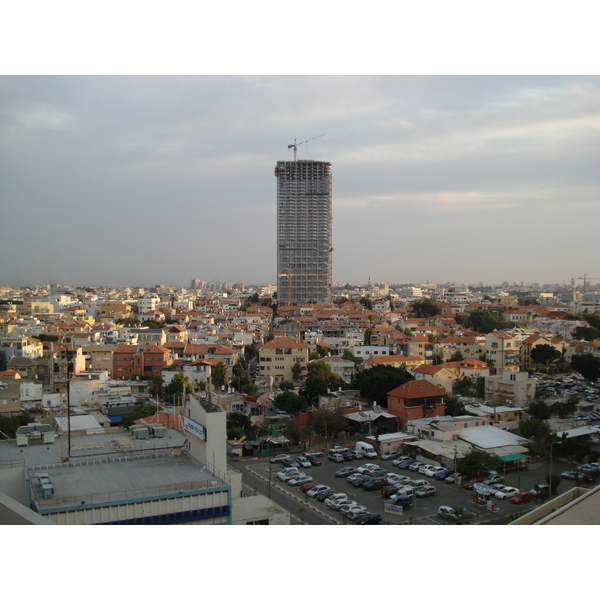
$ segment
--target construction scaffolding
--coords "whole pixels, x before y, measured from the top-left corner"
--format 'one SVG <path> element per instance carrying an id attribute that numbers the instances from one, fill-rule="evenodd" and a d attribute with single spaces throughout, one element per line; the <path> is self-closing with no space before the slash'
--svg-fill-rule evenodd
<path id="1" fill-rule="evenodd" d="M 332 270 L 332 204 L 330 163 L 318 161 L 279 161 L 275 169 L 277 180 L 277 236 L 278 240 L 277 267 L 278 299 L 290 304 L 305 303 L 324 303 L 330 301 Z"/>

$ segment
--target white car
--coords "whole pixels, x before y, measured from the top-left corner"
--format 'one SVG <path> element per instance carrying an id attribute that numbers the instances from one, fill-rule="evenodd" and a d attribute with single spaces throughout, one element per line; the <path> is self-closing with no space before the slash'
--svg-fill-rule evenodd
<path id="1" fill-rule="evenodd" d="M 310 468 L 312 465 L 310 461 L 304 456 L 296 456 L 295 459 L 296 460 L 300 463 L 301 467 L 306 468 Z"/>
<path id="2" fill-rule="evenodd" d="M 430 496 L 435 496 L 437 493 L 437 489 L 432 485 L 428 485 L 416 489 L 415 492 L 415 496 L 419 498 Z"/>
<path id="3" fill-rule="evenodd" d="M 271 462 L 274 463 L 280 462 L 282 460 L 291 458 L 292 457 L 288 454 L 279 454 L 272 458 L 271 457 Z"/>
<path id="4" fill-rule="evenodd" d="M 367 508 L 361 505 L 355 505 L 348 509 L 349 510 L 343 509 L 342 510 L 346 511 L 345 514 L 348 519 L 353 521 L 367 512 Z"/>
<path id="5" fill-rule="evenodd" d="M 290 467 L 281 471 L 277 473 L 277 478 L 282 481 L 287 481 L 288 479 L 302 475 L 302 474 L 298 469 L 294 467 Z"/>
<path id="6" fill-rule="evenodd" d="M 389 485 L 393 485 L 397 483 L 401 483 L 406 482 L 411 480 L 411 478 L 407 476 L 406 476 L 393 473 L 387 475 L 386 480 Z"/>
<path id="7" fill-rule="evenodd" d="M 425 463 L 426 464 L 422 464 L 415 470 L 420 474 L 425 474 L 426 471 L 433 466 L 434 465 L 432 465 Z"/>
<path id="8" fill-rule="evenodd" d="M 313 497 L 320 493 L 328 490 L 331 489 L 330 486 L 324 485 L 316 485 L 307 492 L 307 496 L 309 497 Z"/>
<path id="9" fill-rule="evenodd" d="M 429 477 L 434 477 L 439 473 L 446 470 L 444 467 L 438 466 L 430 466 L 429 468 L 425 470 L 424 475 L 428 476 Z"/>
<path id="10" fill-rule="evenodd" d="M 295 487 L 311 482 L 313 479 L 311 476 L 301 475 L 300 476 L 294 477 L 287 480 L 287 482 L 290 486 Z"/>
<path id="11" fill-rule="evenodd" d="M 344 493 L 337 493 L 330 496 L 330 497 L 325 500 L 324 504 L 329 507 L 335 502 L 341 500 L 347 500 L 348 498 L 346 494 Z"/>
<path id="12" fill-rule="evenodd" d="M 516 487 L 505 486 L 503 490 L 496 492 L 495 497 L 498 499 L 506 499 L 514 497 L 518 492 L 519 494 L 519 489 L 515 488 Z"/>
<path id="13" fill-rule="evenodd" d="M 340 511 L 345 508 L 350 508 L 358 504 L 356 501 L 347 499 L 341 499 L 333 502 L 329 507 L 333 510 Z"/>
<path id="14" fill-rule="evenodd" d="M 366 463 L 357 468 L 357 472 L 361 473 L 365 473 L 370 472 L 381 468 L 377 465 L 372 463 Z"/>

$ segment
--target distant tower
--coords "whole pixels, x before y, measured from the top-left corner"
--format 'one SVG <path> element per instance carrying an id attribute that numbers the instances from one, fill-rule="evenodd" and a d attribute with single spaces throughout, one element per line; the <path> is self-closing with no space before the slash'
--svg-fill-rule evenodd
<path id="1" fill-rule="evenodd" d="M 277 269 L 278 301 L 290 303 L 325 303 L 330 301 L 332 269 L 332 204 L 330 163 L 306 160 L 278 161 L 275 170 L 277 181 Z"/>

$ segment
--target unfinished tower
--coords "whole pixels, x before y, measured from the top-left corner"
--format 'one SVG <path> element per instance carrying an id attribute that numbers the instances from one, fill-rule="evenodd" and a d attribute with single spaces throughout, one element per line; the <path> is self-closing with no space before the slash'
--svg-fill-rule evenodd
<path id="1" fill-rule="evenodd" d="M 324 303 L 330 301 L 331 276 L 332 226 L 332 207 L 330 162 L 304 160 L 278 161 L 275 170 L 277 181 L 277 270 L 278 300 L 287 304 L 308 303 Z"/>

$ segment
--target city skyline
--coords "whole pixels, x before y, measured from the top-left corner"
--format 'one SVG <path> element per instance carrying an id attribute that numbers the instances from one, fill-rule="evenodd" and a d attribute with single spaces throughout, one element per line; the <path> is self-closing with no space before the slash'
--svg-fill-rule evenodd
<path id="1" fill-rule="evenodd" d="M 72 286 L 185 285 L 191 279 L 276 284 L 276 188 L 272 164 L 294 159 L 290 144 L 326 134 L 298 147 L 298 158 L 330 162 L 333 179 L 333 282 L 487 282 L 497 286 L 503 281 L 569 282 L 576 277 L 599 277 L 596 245 L 600 183 L 599 164 L 600 78 L 583 76 L 356 76 L 0 77 L 0 212 L 0 250 L 4 259 L 0 285 L 21 286 L 59 282 Z"/>

